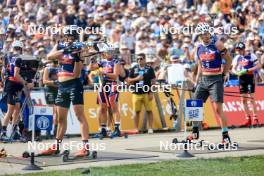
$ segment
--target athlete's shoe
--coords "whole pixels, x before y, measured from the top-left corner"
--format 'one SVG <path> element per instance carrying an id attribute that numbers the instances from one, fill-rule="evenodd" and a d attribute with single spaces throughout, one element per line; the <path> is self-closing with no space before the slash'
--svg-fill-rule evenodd
<path id="1" fill-rule="evenodd" d="M 193 127 L 192 131 L 192 135 L 191 133 L 187 138 L 187 141 L 190 141 L 199 139 L 199 127 Z"/>
<path id="2" fill-rule="evenodd" d="M 6 133 L 2 133 L 0 136 L 0 140 L 6 142 L 11 140 L 9 139 L 11 138 L 7 137 Z"/>
<path id="3" fill-rule="evenodd" d="M 259 121 L 256 117 L 254 120 L 253 118 L 253 125 L 252 123 L 253 127 L 259 127 L 260 126 Z"/>
<path id="4" fill-rule="evenodd" d="M 41 152 L 40 151 L 40 155 L 55 155 L 60 153 L 60 151 L 61 150 L 57 149 L 57 144 L 55 143 L 56 144 L 52 144 L 52 146 L 48 148 L 48 149 Z"/>
<path id="5" fill-rule="evenodd" d="M 102 128 L 100 133 L 102 136 L 103 137 L 107 137 L 107 132 L 105 128 Z"/>
<path id="6" fill-rule="evenodd" d="M 228 132 L 228 131 L 224 132 L 222 134 L 222 144 L 231 144 L 231 140 L 229 135 Z"/>
<path id="7" fill-rule="evenodd" d="M 107 136 L 107 130 L 105 128 L 101 128 L 100 132 L 94 135 L 94 138 L 101 138 L 99 139 L 103 138 L 106 138 Z"/>
<path id="8" fill-rule="evenodd" d="M 119 128 L 116 128 L 113 133 L 110 134 L 110 138 L 113 137 L 120 137 L 121 136 L 121 132 L 120 132 Z"/>
<path id="9" fill-rule="evenodd" d="M 89 146 L 87 143 L 85 147 L 84 145 L 83 148 L 73 155 L 76 157 L 84 157 L 89 156 L 90 152 L 89 151 Z"/>
<path id="10" fill-rule="evenodd" d="M 250 127 L 252 122 L 251 121 L 251 117 L 249 115 L 246 120 L 242 125 L 242 127 Z"/>
<path id="11" fill-rule="evenodd" d="M 20 140 L 21 136 L 19 132 L 17 131 L 15 131 L 13 135 L 13 139 L 11 140 Z"/>

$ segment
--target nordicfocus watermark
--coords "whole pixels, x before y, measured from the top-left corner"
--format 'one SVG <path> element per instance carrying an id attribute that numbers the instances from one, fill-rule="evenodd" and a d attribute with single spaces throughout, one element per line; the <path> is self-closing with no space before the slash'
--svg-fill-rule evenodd
<path id="1" fill-rule="evenodd" d="M 81 34 L 88 34 L 86 35 L 95 34 L 93 35 L 100 34 L 104 34 L 105 32 L 105 28 L 101 27 L 84 27 L 86 28 L 79 27 L 75 25 L 65 26 L 59 25 L 61 24 L 57 24 L 53 26 L 46 26 L 48 27 L 43 26 L 31 25 L 29 27 L 29 32 L 28 30 L 29 35 L 39 34 L 50 35 L 62 35 L 74 33 L 72 32 L 75 31 L 80 35 Z"/>
<path id="2" fill-rule="evenodd" d="M 119 92 L 137 92 L 142 91 L 147 93 L 150 92 L 171 92 L 172 88 L 172 85 L 150 85 L 152 86 L 146 85 L 142 85 L 141 83 L 137 83 L 134 85 L 127 85 L 125 86 L 121 84 L 107 84 L 102 86 L 98 84 L 94 84 L 93 87 L 94 92 L 97 92 L 98 89 L 103 89 L 104 92 L 110 92 L 114 91 Z"/>
<path id="3" fill-rule="evenodd" d="M 67 150 L 80 150 L 84 148 L 84 146 L 86 150 L 97 151 L 105 151 L 106 149 L 106 144 L 104 143 L 87 143 L 90 145 L 84 145 L 84 143 L 79 141 L 71 141 L 67 142 L 64 142 L 60 144 L 60 150 L 64 151 Z M 50 148 L 54 149 L 55 151 L 57 146 L 53 143 L 49 143 L 33 142 L 29 141 L 31 142 L 28 142 L 28 150 L 33 151 L 37 150 L 40 151 L 48 150 Z"/>
<path id="4" fill-rule="evenodd" d="M 193 150 L 197 151 L 208 150 L 216 150 L 233 151 L 238 150 L 238 144 L 236 143 L 227 144 L 215 143 L 211 143 L 208 141 L 204 141 L 196 143 L 172 143 L 168 141 L 165 142 L 161 141 L 160 142 L 160 151 L 172 151 Z"/>
<path id="5" fill-rule="evenodd" d="M 170 27 L 160 26 L 160 29 L 161 33 L 166 34 L 173 34 L 171 35 L 179 34 L 190 35 L 195 34 L 199 34 L 199 31 L 197 27 L 192 25 L 190 25 L 188 26 Z M 223 34 L 228 35 L 235 35 L 239 33 L 239 32 L 238 28 L 234 26 L 227 28 L 225 28 L 221 26 L 217 27 L 211 27 L 213 26 L 209 27 L 209 32 L 210 34 L 214 34 L 223 35 Z"/>

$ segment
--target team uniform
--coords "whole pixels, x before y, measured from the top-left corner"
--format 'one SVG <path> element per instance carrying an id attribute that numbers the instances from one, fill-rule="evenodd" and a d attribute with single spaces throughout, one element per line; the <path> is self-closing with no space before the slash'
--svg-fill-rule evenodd
<path id="1" fill-rule="evenodd" d="M 144 105 L 147 112 L 148 111 L 152 111 L 152 101 L 149 101 L 148 93 L 150 93 L 150 89 L 149 88 L 149 92 L 144 91 L 144 86 L 151 87 L 151 80 L 154 79 L 155 79 L 155 74 L 153 68 L 150 68 L 152 67 L 146 65 L 144 68 L 140 68 L 139 65 L 137 65 L 131 69 L 129 75 L 130 78 L 135 78 L 140 75 L 144 76 L 144 80 L 140 81 L 138 81 L 134 83 L 135 89 L 131 90 L 133 91 L 133 95 L 132 99 L 133 107 L 134 112 L 138 112 L 141 111 L 142 105 Z"/>
<path id="2" fill-rule="evenodd" d="M 224 87 L 223 77 L 222 74 L 210 75 L 202 75 L 200 79 L 194 95 L 194 98 L 203 100 L 205 103 L 209 96 L 210 96 L 212 101 L 215 102 L 219 102 L 223 103 Z M 209 45 L 206 46 L 202 45 L 198 46 L 197 51 L 197 57 L 201 62 L 202 68 L 202 72 L 213 73 L 219 73 L 222 72 L 222 59 L 221 54 L 217 49 L 213 40 Z"/>
<path id="3" fill-rule="evenodd" d="M 45 85 L 45 97 L 47 105 L 53 105 L 55 104 L 55 100 L 57 96 L 58 92 L 58 87 L 54 86 L 51 86 Z M 55 81 L 57 80 L 58 68 L 52 67 L 48 67 L 48 79 L 50 80 Z"/>
<path id="4" fill-rule="evenodd" d="M 235 68 L 237 72 L 244 70 L 248 70 L 248 69 L 252 68 L 257 65 L 259 61 L 258 60 L 255 54 L 252 53 L 245 56 L 239 55 L 238 55 L 234 58 L 232 62 L 232 66 Z M 254 72 L 247 72 L 246 74 L 239 76 L 239 83 L 240 93 L 243 94 L 251 93 L 255 93 L 255 85 Z"/>
<path id="5" fill-rule="evenodd" d="M 6 91 L 7 95 L 7 104 L 15 105 L 15 104 L 20 102 L 19 92 L 21 92 L 23 88 L 23 86 L 15 77 L 14 73 L 15 67 L 21 68 L 22 66 L 22 59 L 15 56 L 10 56 L 6 58 L 7 63 L 6 76 L 5 86 L 4 90 Z"/>
<path id="6" fill-rule="evenodd" d="M 58 92 L 57 99 L 56 97 L 55 104 L 58 106 L 66 108 L 69 108 L 71 103 L 74 105 L 83 105 L 84 100 L 83 99 L 83 86 L 79 77 L 74 79 L 62 82 L 59 83 Z M 65 76 L 73 76 L 74 74 L 74 68 L 75 62 L 80 60 L 80 56 L 78 54 L 74 54 L 70 52 L 65 52 L 61 58 L 59 58 L 59 64 L 58 77 Z M 61 50 L 65 48 L 66 46 L 62 44 L 58 44 L 57 50 Z"/>
<path id="7" fill-rule="evenodd" d="M 109 105 L 114 102 L 118 102 L 119 94 L 119 93 L 117 90 L 117 80 L 114 80 L 104 75 L 102 78 L 102 85 L 99 89 L 98 94 L 98 102 L 101 104 L 107 104 L 107 106 L 111 106 Z M 119 62 L 117 59 L 107 60 L 106 59 L 101 61 L 98 64 L 99 68 L 101 68 L 102 69 L 104 73 L 114 73 L 114 68 L 116 64 L 119 64 Z"/>

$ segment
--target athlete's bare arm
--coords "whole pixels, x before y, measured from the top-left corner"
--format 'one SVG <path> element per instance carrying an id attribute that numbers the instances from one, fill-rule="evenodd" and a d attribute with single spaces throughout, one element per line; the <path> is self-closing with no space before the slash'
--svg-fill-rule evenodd
<path id="1" fill-rule="evenodd" d="M 114 73 L 105 73 L 106 76 L 114 80 L 117 80 L 119 76 L 120 72 L 120 64 L 115 64 L 114 67 Z"/>
<path id="2" fill-rule="evenodd" d="M 50 60 L 56 60 L 63 55 L 63 50 L 57 50 L 57 43 L 53 48 L 47 55 L 47 59 Z"/>
<path id="3" fill-rule="evenodd" d="M 43 77 L 43 84 L 50 86 L 55 86 L 54 81 L 53 80 L 49 80 L 48 73 L 49 75 L 49 72 L 47 66 L 44 70 Z"/>

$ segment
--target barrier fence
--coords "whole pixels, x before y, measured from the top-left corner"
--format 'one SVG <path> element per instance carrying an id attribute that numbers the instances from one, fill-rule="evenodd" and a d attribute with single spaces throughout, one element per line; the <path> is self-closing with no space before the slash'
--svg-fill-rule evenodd
<path id="1" fill-rule="evenodd" d="M 233 125 L 238 126 L 242 125 L 245 119 L 243 108 L 240 98 L 231 96 L 225 96 L 224 101 L 223 108 L 228 120 L 229 127 Z M 84 94 L 84 105 L 85 113 L 89 126 L 91 133 L 96 133 L 99 127 L 98 120 L 98 115 L 99 107 L 96 101 L 97 97 L 97 93 L 93 91 L 86 90 Z M 121 119 L 121 126 L 122 130 L 128 130 L 134 128 L 133 117 L 134 116 L 132 108 L 132 93 L 128 92 L 121 92 L 120 95 L 119 103 Z M 204 122 L 208 124 L 209 128 L 214 128 L 220 126 L 219 120 L 216 116 L 209 98 L 209 100 L 204 104 Z M 173 120 L 170 120 L 171 110 L 169 102 L 168 104 L 168 99 L 163 92 L 159 92 L 158 96 L 160 100 L 160 107 L 163 113 L 165 122 L 167 128 L 174 128 Z M 256 101 L 259 119 L 260 123 L 264 123 L 264 116 L 261 115 L 264 113 L 264 94 L 261 92 L 264 92 L 264 87 L 260 86 L 256 86 Z M 68 123 L 67 134 L 79 134 L 79 124 L 71 106 L 68 116 Z M 44 94 L 44 90 L 34 90 L 31 94 L 32 99 L 34 104 L 39 105 L 46 105 Z M 160 112 L 158 106 L 153 99 L 154 129 L 161 129 L 162 125 L 160 117 Z M 174 94 L 173 98 L 176 104 L 179 105 L 180 90 L 173 89 L 171 94 Z M 224 92 L 238 92 L 240 88 L 236 87 L 226 87 Z M 143 120 L 144 114 L 144 107 L 141 113 L 140 127 L 142 127 Z M 185 92 L 185 99 L 190 98 L 190 92 Z M 183 126 L 183 123 L 180 125 Z"/>

